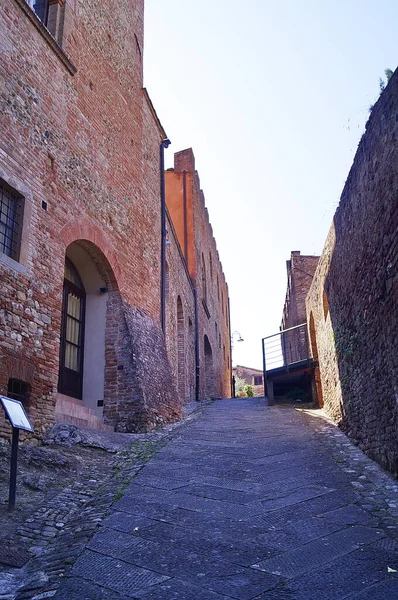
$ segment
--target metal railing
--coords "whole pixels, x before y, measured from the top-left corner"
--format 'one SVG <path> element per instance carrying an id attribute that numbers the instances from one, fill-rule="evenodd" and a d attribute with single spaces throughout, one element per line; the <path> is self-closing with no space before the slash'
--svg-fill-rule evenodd
<path id="1" fill-rule="evenodd" d="M 287 372 L 292 365 L 310 359 L 310 354 L 308 340 L 307 324 L 303 323 L 294 327 L 283 330 L 277 333 L 262 339 L 263 365 L 264 377 L 266 376 L 266 372 L 275 369 L 284 368 Z"/>

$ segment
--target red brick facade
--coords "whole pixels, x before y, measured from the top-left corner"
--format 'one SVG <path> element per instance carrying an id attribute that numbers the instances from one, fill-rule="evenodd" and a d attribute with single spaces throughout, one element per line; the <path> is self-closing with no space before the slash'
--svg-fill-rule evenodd
<path id="1" fill-rule="evenodd" d="M 398 472 L 398 233 L 398 77 L 396 72 L 372 111 L 350 172 L 307 298 L 307 313 L 313 356 L 319 360 L 318 394 L 323 396 L 325 409 L 358 445 L 374 459 L 393 472 Z"/>
<path id="2" fill-rule="evenodd" d="M 286 261 L 287 273 L 287 289 L 281 325 L 281 330 L 285 330 L 306 323 L 306 297 L 310 288 L 314 274 L 319 260 L 319 256 L 315 256 L 301 255 L 300 251 L 292 251 L 290 260 Z M 285 333 L 283 339 L 283 350 L 285 354 L 285 362 L 290 364 L 307 358 L 308 354 L 308 346 L 305 328 L 299 328 Z"/>
<path id="3" fill-rule="evenodd" d="M 199 356 L 199 393 L 201 397 L 226 397 L 231 395 L 231 363 L 228 288 L 219 257 L 198 175 L 195 169 L 195 160 L 191 148 L 174 154 L 174 168 L 166 171 L 166 197 L 168 209 L 174 224 L 176 233 L 192 279 L 197 292 Z"/>
<path id="4" fill-rule="evenodd" d="M 65 0 L 54 8 L 47 24 L 56 42 L 24 0 L 5 0 L 0 6 L 0 31 L 4 52 L 0 66 L 1 88 L 1 132 L 0 179 L 6 194 L 17 194 L 24 206 L 20 252 L 14 259 L 0 251 L 0 393 L 7 394 L 11 379 L 26 382 L 28 393 L 27 407 L 39 436 L 57 418 L 79 422 L 82 406 L 100 421 L 120 431 L 141 431 L 181 417 L 181 402 L 193 397 L 192 342 L 189 322 L 194 323 L 192 288 L 176 245 L 168 250 L 170 272 L 182 303 L 184 312 L 184 347 L 190 348 L 185 357 L 185 385 L 180 386 L 171 337 L 166 342 L 160 325 L 161 291 L 160 145 L 165 135 L 142 84 L 143 0 L 126 1 L 116 6 L 95 0 L 88 3 Z M 85 294 L 85 324 L 81 326 L 84 354 L 82 385 L 83 400 L 65 397 L 59 390 L 60 346 L 66 256 L 72 262 L 81 279 Z M 177 299 L 168 309 L 168 328 L 173 336 L 172 326 Z M 0 432 L 10 432 L 0 414 Z M 228 293 L 224 282 L 224 301 Z M 203 220 L 208 219 L 203 206 Z M 214 384 L 221 391 L 223 383 Z"/>

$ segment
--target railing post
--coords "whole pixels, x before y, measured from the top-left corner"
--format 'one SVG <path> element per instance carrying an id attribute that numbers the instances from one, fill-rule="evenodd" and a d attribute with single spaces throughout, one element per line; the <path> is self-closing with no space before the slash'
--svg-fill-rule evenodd
<path id="1" fill-rule="evenodd" d="M 288 372 L 289 370 L 289 364 L 287 358 L 286 349 L 286 345 L 285 334 L 282 332 L 280 333 L 281 337 L 282 347 L 282 351 L 284 366 L 286 366 L 287 370 Z"/>
<path id="2" fill-rule="evenodd" d="M 266 364 L 265 345 L 265 341 L 263 337 L 262 342 L 262 348 L 263 368 L 263 380 L 264 396 L 266 396 L 266 381 L 267 383 L 266 376 Z"/>

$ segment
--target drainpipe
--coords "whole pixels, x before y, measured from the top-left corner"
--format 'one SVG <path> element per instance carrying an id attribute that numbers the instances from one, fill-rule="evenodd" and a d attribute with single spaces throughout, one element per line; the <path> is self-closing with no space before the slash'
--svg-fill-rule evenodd
<path id="1" fill-rule="evenodd" d="M 164 139 L 160 145 L 160 184 L 161 206 L 161 279 L 160 283 L 161 287 L 161 312 L 160 316 L 161 320 L 161 327 L 164 334 L 166 329 L 166 315 L 165 311 L 166 297 L 166 238 L 167 234 L 166 223 L 166 209 L 165 186 L 164 149 L 167 149 L 171 143 L 169 139 Z"/>
<path id="2" fill-rule="evenodd" d="M 195 400 L 199 402 L 199 396 L 200 374 L 199 349 L 199 331 L 198 310 L 197 291 L 195 287 L 193 291 L 194 295 L 195 322 L 195 371 L 196 375 L 195 382 Z"/>

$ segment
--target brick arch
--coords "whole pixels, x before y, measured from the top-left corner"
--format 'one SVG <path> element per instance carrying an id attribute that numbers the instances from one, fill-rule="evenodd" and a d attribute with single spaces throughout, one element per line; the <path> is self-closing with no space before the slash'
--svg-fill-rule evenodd
<path id="1" fill-rule="evenodd" d="M 64 226 L 60 233 L 60 238 L 61 242 L 64 246 L 65 250 L 74 242 L 82 241 L 90 242 L 99 249 L 106 259 L 110 267 L 108 275 L 111 279 L 111 283 L 121 290 L 124 285 L 124 280 L 115 250 L 110 242 L 101 230 L 95 225 L 86 219 L 80 221 L 71 223 Z"/>

